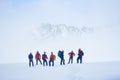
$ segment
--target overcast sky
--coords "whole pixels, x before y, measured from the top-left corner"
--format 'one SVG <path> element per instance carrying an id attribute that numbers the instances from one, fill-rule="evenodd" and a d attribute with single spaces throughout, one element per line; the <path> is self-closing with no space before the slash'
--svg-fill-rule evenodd
<path id="1" fill-rule="evenodd" d="M 120 46 L 119 48 L 120 40 L 120 36 L 119 38 L 120 30 L 120 0 L 0 0 L 0 63 L 15 62 L 22 62 L 27 60 L 27 56 L 29 52 L 33 52 L 34 55 L 37 49 L 38 50 L 42 53 L 44 50 L 48 51 L 52 50 L 56 51 L 60 48 L 65 50 L 68 51 L 72 49 L 76 52 L 79 47 L 82 47 L 86 53 L 86 62 L 89 61 L 102 61 L 120 60 Z M 56 24 L 54 25 L 64 24 L 68 26 L 73 26 L 79 28 L 85 26 L 93 29 L 93 31 L 89 33 L 82 33 L 82 38 L 80 34 L 72 37 L 74 38 L 68 41 L 67 37 L 73 36 L 65 33 L 62 34 L 66 34 L 62 40 L 56 39 L 49 40 L 44 41 L 45 38 L 41 39 L 38 38 L 39 36 L 36 39 L 36 35 L 40 35 L 41 30 L 40 32 L 39 30 L 42 23 L 48 24 Z M 52 47 L 50 46 L 53 45 Z"/>

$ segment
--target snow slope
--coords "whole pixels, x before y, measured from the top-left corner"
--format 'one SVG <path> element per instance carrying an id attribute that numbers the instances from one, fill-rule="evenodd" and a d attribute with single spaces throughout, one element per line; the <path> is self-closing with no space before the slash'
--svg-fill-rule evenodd
<path id="1" fill-rule="evenodd" d="M 64 66 L 61 66 L 57 64 L 53 67 L 44 67 L 41 65 L 40 65 L 33 67 L 29 68 L 27 63 L 15 64 L 0 64 L 0 80 L 120 80 L 120 62 L 102 62 L 100 63 L 91 63 L 75 64 L 76 63 L 72 64 L 68 64 Z"/>

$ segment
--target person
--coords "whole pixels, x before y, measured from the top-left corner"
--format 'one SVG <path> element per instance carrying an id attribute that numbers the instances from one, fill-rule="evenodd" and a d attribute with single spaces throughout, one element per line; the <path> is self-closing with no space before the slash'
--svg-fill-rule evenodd
<path id="1" fill-rule="evenodd" d="M 60 65 L 63 65 L 61 64 L 65 65 L 64 52 L 65 51 L 60 51 L 59 49 L 58 53 L 58 57 L 60 57 L 61 61 L 60 60 Z"/>
<path id="2" fill-rule="evenodd" d="M 79 48 L 78 53 L 77 63 L 79 63 L 79 59 L 81 64 L 82 62 L 82 58 L 84 55 L 83 51 L 80 49 Z"/>
<path id="3" fill-rule="evenodd" d="M 37 51 L 35 57 L 36 61 L 36 65 L 38 65 L 38 60 L 42 66 L 41 57 L 41 56 L 39 52 L 40 51 Z"/>
<path id="4" fill-rule="evenodd" d="M 51 53 L 49 62 L 49 66 L 51 66 L 51 62 L 53 67 L 54 65 L 55 56 L 52 51 Z"/>
<path id="5" fill-rule="evenodd" d="M 75 54 L 72 50 L 69 54 L 68 52 L 69 58 L 69 60 L 68 65 L 70 62 L 73 63 L 73 58 L 75 55 Z"/>
<path id="6" fill-rule="evenodd" d="M 44 67 L 46 63 L 46 66 L 48 66 L 48 62 L 47 61 L 48 57 L 47 56 L 45 51 L 43 55 L 42 54 L 43 65 Z"/>
<path id="7" fill-rule="evenodd" d="M 31 67 L 31 63 L 34 68 L 33 56 L 31 52 L 28 56 L 29 62 L 29 67 Z"/>

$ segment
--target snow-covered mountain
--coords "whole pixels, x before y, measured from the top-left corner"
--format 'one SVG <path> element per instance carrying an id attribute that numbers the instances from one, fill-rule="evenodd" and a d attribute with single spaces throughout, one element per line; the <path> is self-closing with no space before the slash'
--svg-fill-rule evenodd
<path id="1" fill-rule="evenodd" d="M 120 71 L 119 66 L 120 68 L 120 62 L 104 62 L 102 63 L 91 63 L 75 64 L 76 63 L 72 64 L 68 64 L 70 65 L 66 64 L 65 66 L 60 66 L 59 64 L 55 64 L 55 66 L 53 67 L 48 67 L 50 66 L 43 67 L 42 65 L 34 66 L 36 67 L 31 67 L 29 68 L 27 63 L 15 64 L 0 64 L 0 80 L 120 80 Z"/>

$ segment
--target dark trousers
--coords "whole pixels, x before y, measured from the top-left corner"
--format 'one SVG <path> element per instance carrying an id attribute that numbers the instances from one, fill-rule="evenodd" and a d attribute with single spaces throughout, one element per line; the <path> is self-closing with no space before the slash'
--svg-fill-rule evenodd
<path id="1" fill-rule="evenodd" d="M 70 57 L 69 60 L 68 65 L 70 62 L 73 63 L 73 57 Z"/>
<path id="2" fill-rule="evenodd" d="M 47 67 L 48 65 L 48 63 L 46 59 L 43 59 L 43 66 L 45 66 L 45 63 Z"/>
<path id="3" fill-rule="evenodd" d="M 36 65 L 38 65 L 38 60 L 42 66 L 42 63 L 39 57 L 38 59 L 37 57 L 36 61 Z"/>
<path id="4" fill-rule="evenodd" d="M 54 60 L 50 60 L 49 62 L 49 66 L 51 66 L 51 62 L 53 67 L 54 65 Z"/>
<path id="5" fill-rule="evenodd" d="M 29 60 L 29 67 L 31 67 L 31 63 L 33 67 L 34 65 L 33 60 Z"/>
<path id="6" fill-rule="evenodd" d="M 65 61 L 62 57 L 60 63 L 61 66 L 62 64 L 65 65 Z"/>
<path id="7" fill-rule="evenodd" d="M 79 59 L 81 64 L 82 62 L 82 56 L 78 56 L 77 61 L 77 63 L 79 63 Z"/>

